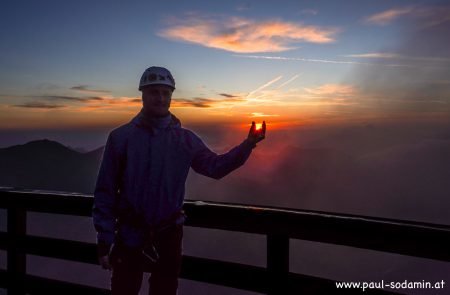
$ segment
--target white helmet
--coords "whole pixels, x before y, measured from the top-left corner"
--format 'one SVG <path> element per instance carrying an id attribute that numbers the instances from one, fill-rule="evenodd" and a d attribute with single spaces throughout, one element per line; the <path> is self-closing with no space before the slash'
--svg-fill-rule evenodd
<path id="1" fill-rule="evenodd" d="M 163 67 L 152 66 L 152 67 L 147 68 L 143 74 L 140 80 L 139 87 L 140 92 L 145 86 L 150 85 L 161 84 L 169 86 L 175 89 L 175 81 L 170 71 Z"/>

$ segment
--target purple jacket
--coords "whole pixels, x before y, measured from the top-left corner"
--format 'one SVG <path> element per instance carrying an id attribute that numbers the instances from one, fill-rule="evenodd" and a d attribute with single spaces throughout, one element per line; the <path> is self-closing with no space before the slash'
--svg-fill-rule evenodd
<path id="1" fill-rule="evenodd" d="M 185 191 L 185 183 L 190 167 L 200 174 L 217 179 L 222 178 L 245 163 L 255 146 L 245 140 L 225 154 L 219 155 L 211 151 L 195 133 L 182 127 L 180 121 L 171 113 L 156 127 L 147 121 L 142 111 L 129 122 L 115 129 L 109 134 L 105 148 L 102 161 L 98 175 L 94 196 L 93 221 L 98 234 L 97 239 L 99 244 L 109 246 L 114 243 L 117 234 L 124 243 L 131 247 L 137 247 L 142 246 L 144 239 L 144 226 L 155 226 L 162 221 L 166 220 L 182 209 Z M 127 217 L 138 217 L 145 221 L 141 226 L 133 225 L 126 221 Z M 176 222 L 183 223 L 185 218 L 181 216 Z"/>

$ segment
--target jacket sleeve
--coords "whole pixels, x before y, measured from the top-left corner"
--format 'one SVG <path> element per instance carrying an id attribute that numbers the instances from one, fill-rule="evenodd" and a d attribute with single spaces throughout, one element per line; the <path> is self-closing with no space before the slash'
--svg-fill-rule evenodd
<path id="1" fill-rule="evenodd" d="M 97 238 L 99 255 L 106 255 L 114 241 L 116 220 L 116 215 L 115 211 L 118 193 L 120 179 L 121 160 L 117 145 L 114 140 L 112 133 L 110 133 L 105 147 L 101 164 L 97 179 L 94 195 L 94 202 L 92 214 L 94 226 L 97 232 Z"/>
<path id="2" fill-rule="evenodd" d="M 220 179 L 241 166 L 247 161 L 253 149 L 256 145 L 245 140 L 239 145 L 233 148 L 225 154 L 218 155 L 209 149 L 198 136 L 194 135 L 195 150 L 191 166 L 193 170 L 200 174 L 216 179 Z"/>

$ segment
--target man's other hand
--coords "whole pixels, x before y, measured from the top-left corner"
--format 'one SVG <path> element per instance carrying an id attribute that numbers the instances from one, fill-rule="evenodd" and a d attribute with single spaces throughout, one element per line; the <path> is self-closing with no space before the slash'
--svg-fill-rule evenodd
<path id="1" fill-rule="evenodd" d="M 249 132 L 247 140 L 251 142 L 253 144 L 255 144 L 259 142 L 265 138 L 266 129 L 266 125 L 265 121 L 263 121 L 262 128 L 258 129 L 256 129 L 256 125 L 254 121 L 253 121 Z"/>
<path id="2" fill-rule="evenodd" d="M 112 270 L 112 266 L 110 262 L 109 255 L 104 255 L 106 256 L 102 256 L 97 259 L 99 259 L 99 263 L 103 269 L 108 270 Z"/>

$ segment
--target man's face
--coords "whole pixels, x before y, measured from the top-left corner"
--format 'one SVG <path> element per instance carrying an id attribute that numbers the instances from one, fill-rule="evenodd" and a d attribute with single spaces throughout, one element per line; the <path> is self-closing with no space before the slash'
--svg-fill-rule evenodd
<path id="1" fill-rule="evenodd" d="M 166 85 L 150 85 L 142 89 L 142 96 L 143 106 L 144 112 L 150 116 L 163 116 L 167 115 L 170 106 L 172 94 L 173 92 L 172 88 Z"/>

